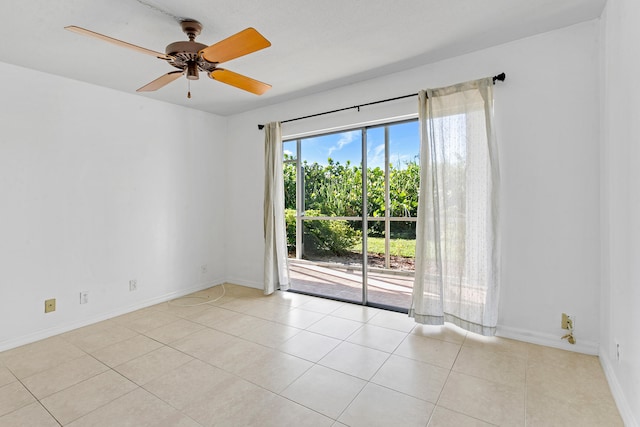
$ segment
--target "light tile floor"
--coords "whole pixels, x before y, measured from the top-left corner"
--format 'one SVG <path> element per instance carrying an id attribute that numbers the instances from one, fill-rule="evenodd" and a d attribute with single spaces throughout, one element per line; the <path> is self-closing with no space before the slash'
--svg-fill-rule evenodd
<path id="1" fill-rule="evenodd" d="M 597 357 L 589 356 L 505 339 L 480 337 L 450 326 L 436 327 L 416 325 L 406 315 L 283 292 L 266 297 L 258 290 L 225 284 L 226 295 L 218 301 L 212 302 L 223 290 L 218 286 L 170 303 L 163 303 L 11 350 L 0 353 L 0 426 L 424 426 L 616 426 L 623 425 Z"/>

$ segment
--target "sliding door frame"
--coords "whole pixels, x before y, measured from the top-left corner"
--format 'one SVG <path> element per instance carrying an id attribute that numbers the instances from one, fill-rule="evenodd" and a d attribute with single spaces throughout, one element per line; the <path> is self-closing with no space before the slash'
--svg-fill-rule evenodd
<path id="1" fill-rule="evenodd" d="M 370 221 L 384 221 L 385 247 L 385 268 L 390 269 L 390 244 L 391 222 L 395 221 L 414 222 L 418 219 L 414 217 L 390 217 L 390 152 L 389 127 L 395 125 L 417 121 L 417 118 L 346 129 L 339 131 L 320 134 L 314 136 L 324 136 L 339 133 L 357 131 L 361 131 L 362 209 L 363 215 L 358 217 L 352 216 L 321 216 L 305 217 L 305 194 L 304 171 L 302 164 L 302 140 L 309 137 L 284 140 L 283 143 L 296 142 L 296 158 L 283 163 L 295 163 L 296 171 L 296 260 L 302 260 L 304 255 L 303 222 L 307 220 L 335 220 L 362 221 L 362 298 L 359 304 L 366 306 L 381 308 L 394 311 L 407 312 L 407 308 L 391 306 L 383 304 L 370 302 L 368 294 L 368 226 Z M 384 217 L 374 217 L 368 215 L 368 196 L 367 141 L 368 129 L 384 128 L 384 171 L 385 175 L 384 186 L 385 197 L 384 204 L 385 210 Z M 341 301 L 341 299 L 327 295 L 312 294 L 316 296 Z M 290 292 L 308 294 L 304 292 L 294 289 L 289 289 Z"/>

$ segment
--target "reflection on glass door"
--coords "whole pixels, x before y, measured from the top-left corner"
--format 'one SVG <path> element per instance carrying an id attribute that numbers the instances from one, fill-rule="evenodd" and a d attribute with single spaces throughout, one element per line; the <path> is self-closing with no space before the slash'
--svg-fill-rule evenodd
<path id="1" fill-rule="evenodd" d="M 419 176 L 419 144 L 417 120 L 406 122 L 359 129 L 284 142 L 285 213 L 292 285 L 292 290 L 348 301 L 391 308 L 404 311 L 409 307 L 413 281 L 418 184 Z"/>

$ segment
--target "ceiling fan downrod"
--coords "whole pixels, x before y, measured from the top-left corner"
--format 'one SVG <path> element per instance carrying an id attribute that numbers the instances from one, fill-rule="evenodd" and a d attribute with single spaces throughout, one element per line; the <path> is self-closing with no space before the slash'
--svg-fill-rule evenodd
<path id="1" fill-rule="evenodd" d="M 188 37 L 190 41 L 194 41 L 197 36 L 200 35 L 202 29 L 202 25 L 200 22 L 193 20 L 185 20 L 180 23 L 183 31 Z"/>

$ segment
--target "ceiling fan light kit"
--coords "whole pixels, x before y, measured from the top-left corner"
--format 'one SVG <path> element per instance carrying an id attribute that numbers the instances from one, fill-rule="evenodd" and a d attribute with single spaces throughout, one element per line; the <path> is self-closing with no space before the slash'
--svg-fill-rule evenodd
<path id="1" fill-rule="evenodd" d="M 200 72 L 204 72 L 212 79 L 258 95 L 265 93 L 271 86 L 243 75 L 218 67 L 219 64 L 268 47 L 272 44 L 256 30 L 250 27 L 219 42 L 209 46 L 195 41 L 195 38 L 202 32 L 202 24 L 194 20 L 183 20 L 180 27 L 190 40 L 173 42 L 166 47 L 165 54 L 144 48 L 98 33 L 76 26 L 68 26 L 64 28 L 70 31 L 95 38 L 153 56 L 166 61 L 172 66 L 180 70 L 170 72 L 137 89 L 137 92 L 145 92 L 154 91 L 159 89 L 183 75 L 189 80 L 198 80 Z"/>

